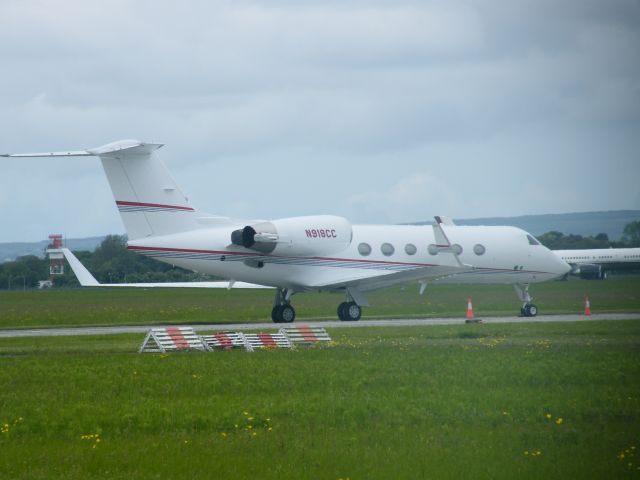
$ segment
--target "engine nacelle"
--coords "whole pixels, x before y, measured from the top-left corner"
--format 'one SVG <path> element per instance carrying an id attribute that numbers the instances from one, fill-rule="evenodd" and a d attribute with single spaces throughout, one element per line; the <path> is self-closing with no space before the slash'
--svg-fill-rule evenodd
<path id="1" fill-rule="evenodd" d="M 580 264 L 579 269 L 579 274 L 580 278 L 585 279 L 594 280 L 602 280 L 606 279 L 606 273 L 603 269 L 601 265 L 593 264 Z"/>
<path id="2" fill-rule="evenodd" d="M 326 215 L 293 217 L 244 226 L 244 228 L 233 231 L 231 235 L 231 242 L 236 245 L 267 254 L 324 256 L 334 254 L 345 249 L 350 245 L 352 238 L 352 227 L 349 221 L 342 217 Z"/>

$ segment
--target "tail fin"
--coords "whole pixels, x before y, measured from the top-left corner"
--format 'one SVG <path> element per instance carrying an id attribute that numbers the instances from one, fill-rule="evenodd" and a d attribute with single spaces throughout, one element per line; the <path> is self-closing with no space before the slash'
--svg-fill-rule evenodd
<path id="1" fill-rule="evenodd" d="M 163 144 L 144 143 L 136 140 L 121 140 L 101 147 L 80 151 L 16 154 L 5 154 L 0 156 L 9 157 L 99 156 L 108 180 L 129 239 L 133 240 L 146 237 L 172 234 L 217 225 L 227 224 L 232 221 L 225 217 L 215 217 L 199 212 L 190 205 L 188 200 L 179 188 L 166 167 L 154 152 Z"/>
<path id="2" fill-rule="evenodd" d="M 163 144 L 150 144 L 132 140 L 124 140 L 93 149 L 86 150 L 90 153 L 99 156 L 114 196 L 116 203 L 130 240 L 146 237 L 170 234 L 200 228 L 197 219 L 200 214 L 193 208 L 155 152 Z"/>

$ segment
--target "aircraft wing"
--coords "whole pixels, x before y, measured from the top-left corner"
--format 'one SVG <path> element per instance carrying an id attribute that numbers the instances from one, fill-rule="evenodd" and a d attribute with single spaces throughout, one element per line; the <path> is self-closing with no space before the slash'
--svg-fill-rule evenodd
<path id="1" fill-rule="evenodd" d="M 323 289 L 336 289 L 347 288 L 350 292 L 375 290 L 400 283 L 415 281 L 419 281 L 426 285 L 426 281 L 435 280 L 468 272 L 474 269 L 472 265 L 463 264 L 459 257 L 461 250 L 460 246 L 451 243 L 443 227 L 448 226 L 455 226 L 454 222 L 446 217 L 435 216 L 436 222 L 433 227 L 436 244 L 429 246 L 430 252 L 432 248 L 435 254 L 439 254 L 439 264 L 412 269 L 408 271 L 394 272 L 373 276 L 368 275 L 354 278 L 346 278 L 341 281 L 327 283 L 317 286 Z"/>
<path id="2" fill-rule="evenodd" d="M 250 289 L 273 288 L 271 287 L 243 282 L 227 281 L 195 282 L 172 282 L 150 283 L 131 283 L 103 284 L 98 282 L 95 278 L 68 248 L 63 248 L 59 250 L 64 255 L 81 285 L 85 287 L 89 286 L 94 287 L 116 287 L 139 288 L 225 288 L 229 289 L 234 288 Z M 50 252 L 55 250 L 49 250 Z"/>
<path id="3" fill-rule="evenodd" d="M 354 288 L 361 291 L 369 291 L 387 287 L 401 283 L 406 283 L 414 281 L 431 281 L 467 272 L 474 269 L 470 266 L 456 267 L 458 266 L 428 266 L 407 271 L 397 272 L 392 272 L 382 275 L 345 278 L 341 280 L 316 285 L 314 286 L 322 290 L 338 290 L 344 288 Z"/>

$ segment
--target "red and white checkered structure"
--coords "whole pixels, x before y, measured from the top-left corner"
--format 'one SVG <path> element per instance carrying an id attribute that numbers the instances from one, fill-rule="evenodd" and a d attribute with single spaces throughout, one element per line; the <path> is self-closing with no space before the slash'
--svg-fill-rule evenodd
<path id="1" fill-rule="evenodd" d="M 230 350 L 236 348 L 246 348 L 246 342 L 243 334 L 239 332 L 232 332 L 228 331 L 226 332 L 217 332 L 211 335 L 206 335 L 201 337 L 204 342 L 212 351 L 217 350 Z"/>
<path id="2" fill-rule="evenodd" d="M 252 333 L 248 334 L 244 334 L 245 342 L 245 347 L 247 351 L 254 351 L 255 349 L 268 348 L 266 349 L 275 348 L 292 348 L 292 345 L 287 336 L 281 333 Z"/>
<path id="3" fill-rule="evenodd" d="M 286 335 L 290 342 L 295 345 L 311 345 L 320 342 L 329 342 L 331 339 L 325 328 L 313 326 L 300 325 L 296 326 L 284 327 L 279 330 L 279 333 Z"/>
<path id="4" fill-rule="evenodd" d="M 168 327 L 166 328 L 153 328 L 147 334 L 139 351 L 139 353 L 147 352 L 164 353 L 172 351 L 186 351 L 193 350 L 208 351 L 209 349 L 200 336 L 197 335 L 192 327 Z"/>
<path id="5" fill-rule="evenodd" d="M 210 335 L 198 336 L 192 327 L 176 327 L 154 328 L 148 332 L 139 351 L 140 353 L 147 352 L 164 353 L 174 351 L 198 350 L 203 351 L 229 350 L 243 348 L 247 351 L 251 352 L 257 349 L 292 348 L 296 345 L 309 345 L 332 340 L 324 328 L 320 327 L 300 325 L 281 328 L 277 333 L 247 333 L 226 331 L 216 332 Z"/>

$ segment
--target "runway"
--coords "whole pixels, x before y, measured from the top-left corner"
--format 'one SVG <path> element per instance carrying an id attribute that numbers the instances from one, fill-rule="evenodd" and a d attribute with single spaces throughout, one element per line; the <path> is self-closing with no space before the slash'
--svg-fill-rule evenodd
<path id="1" fill-rule="evenodd" d="M 49 328 L 0 330 L 0 338 L 63 336 L 92 335 L 104 335 L 130 333 L 145 333 L 151 328 L 164 327 L 161 325 L 142 325 L 136 326 L 81 327 L 71 328 Z M 460 325 L 465 323 L 464 318 L 425 318 L 423 319 L 385 319 L 361 320 L 356 322 L 326 321 L 295 322 L 294 325 L 302 325 L 321 326 L 327 328 L 391 327 L 442 325 Z M 587 321 L 634 320 L 640 320 L 640 313 L 606 313 L 588 316 L 576 314 L 570 315 L 540 315 L 534 318 L 520 317 L 482 317 L 482 322 L 488 324 L 513 323 L 566 322 Z M 270 322 L 266 323 L 179 325 L 183 326 L 191 326 L 198 332 L 229 330 L 273 330 L 289 324 L 276 324 Z"/>

